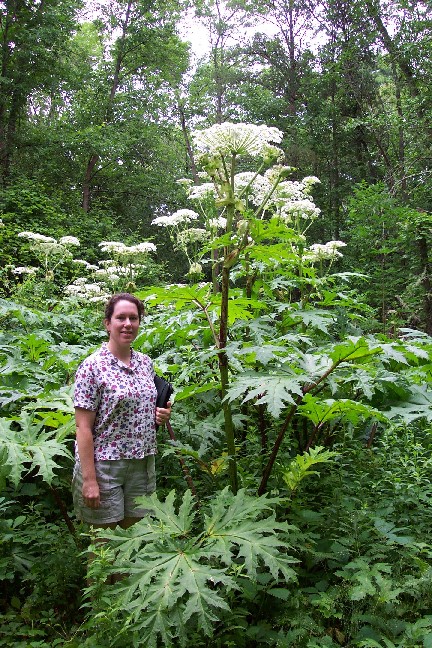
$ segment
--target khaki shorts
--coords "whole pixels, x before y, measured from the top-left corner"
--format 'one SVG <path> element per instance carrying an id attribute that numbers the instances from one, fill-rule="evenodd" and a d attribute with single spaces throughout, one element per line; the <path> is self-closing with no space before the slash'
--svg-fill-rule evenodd
<path id="1" fill-rule="evenodd" d="M 96 477 L 100 490 L 100 506 L 96 509 L 87 507 L 83 502 L 82 489 L 83 482 L 80 462 L 75 463 L 72 485 L 72 489 L 75 513 L 78 519 L 89 524 L 99 525 L 119 522 L 127 517 L 141 518 L 147 513 L 149 509 L 139 508 L 135 501 L 136 497 L 153 493 L 156 487 L 155 466 L 155 455 L 149 455 L 142 459 L 127 459 L 95 461 Z"/>

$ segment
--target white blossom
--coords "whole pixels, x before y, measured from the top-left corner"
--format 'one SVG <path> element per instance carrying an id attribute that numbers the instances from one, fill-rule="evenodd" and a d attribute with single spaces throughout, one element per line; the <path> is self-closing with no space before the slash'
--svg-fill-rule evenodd
<path id="1" fill-rule="evenodd" d="M 187 223 L 200 217 L 195 211 L 187 209 L 180 209 L 175 212 L 170 216 L 164 216 L 158 217 L 152 221 L 151 225 L 156 225 L 165 227 L 170 226 L 176 226 L 183 223 Z"/>
<path id="2" fill-rule="evenodd" d="M 153 225 L 157 225 L 163 227 L 167 227 L 173 224 L 171 218 L 168 216 L 161 216 L 156 218 L 150 223 Z"/>
<path id="3" fill-rule="evenodd" d="M 279 164 L 275 164 L 264 173 L 264 175 L 266 178 L 272 185 L 282 178 L 288 177 L 294 170 L 295 172 L 295 167 L 283 166 Z"/>
<path id="4" fill-rule="evenodd" d="M 78 238 L 73 236 L 64 236 L 59 239 L 59 243 L 66 246 L 69 245 L 76 246 L 80 246 L 80 242 Z"/>
<path id="5" fill-rule="evenodd" d="M 99 265 L 101 266 L 105 266 L 107 267 L 115 265 L 115 261 L 111 259 L 105 259 L 107 260 L 102 260 L 98 261 Z"/>
<path id="6" fill-rule="evenodd" d="M 83 265 L 86 269 L 90 271 L 98 269 L 96 268 L 98 267 L 92 264 L 91 264 L 85 260 L 81 259 L 73 259 L 72 262 L 79 265 Z"/>
<path id="7" fill-rule="evenodd" d="M 126 246 L 124 243 L 115 241 L 102 241 L 99 245 L 99 246 L 103 252 L 111 252 L 119 254 L 124 253 Z"/>
<path id="8" fill-rule="evenodd" d="M 273 145 L 267 145 L 263 147 L 261 152 L 261 156 L 266 162 L 271 162 L 275 160 L 280 163 L 284 159 L 285 155 L 284 151 L 280 148 Z"/>
<path id="9" fill-rule="evenodd" d="M 321 183 L 319 179 L 315 176 L 308 176 L 304 178 L 303 177 L 302 183 L 305 192 L 308 193 L 313 185 Z"/>
<path id="10" fill-rule="evenodd" d="M 131 256 L 144 254 L 156 251 L 156 247 L 153 243 L 146 241 L 132 246 L 128 246 L 122 242 L 112 241 L 104 241 L 99 244 L 99 246 L 103 252 L 109 252 L 119 256 Z"/>
<path id="11" fill-rule="evenodd" d="M 18 237 L 23 238 L 27 238 L 27 239 L 43 243 L 46 243 L 57 244 L 57 241 L 53 237 L 49 237 L 44 235 L 28 231 L 25 231 L 18 233 Z"/>
<path id="12" fill-rule="evenodd" d="M 249 185 L 250 185 L 255 176 L 263 178 L 262 176 L 258 176 L 253 172 L 242 172 L 234 175 L 234 183 L 235 193 L 239 193 L 243 190 Z"/>
<path id="13" fill-rule="evenodd" d="M 316 219 L 320 215 L 321 211 L 318 207 L 315 206 L 313 202 L 307 199 L 303 199 L 301 200 L 288 200 L 284 202 L 281 208 L 281 215 L 284 220 L 289 221 L 294 217 L 299 217 L 305 219 Z"/>
<path id="14" fill-rule="evenodd" d="M 156 250 L 156 245 L 150 242 L 145 241 L 145 242 L 140 243 L 130 247 L 128 251 L 135 253 L 140 253 L 155 252 Z"/>
<path id="15" fill-rule="evenodd" d="M 262 156 L 268 154 L 269 143 L 278 143 L 282 141 L 283 133 L 279 129 L 262 125 L 224 122 L 226 123 L 216 124 L 207 129 L 194 131 L 192 134 L 194 145 L 198 152 L 198 157 L 208 154 L 212 156 L 241 155 Z"/>
<path id="16" fill-rule="evenodd" d="M 333 241 L 329 241 L 326 245 L 331 249 L 336 249 L 342 247 L 346 247 L 347 244 L 345 242 L 337 240 L 331 240 Z"/>
<path id="17" fill-rule="evenodd" d="M 73 283 L 65 287 L 64 291 L 66 295 L 73 296 L 82 301 L 99 303 L 100 302 L 104 302 L 109 298 L 109 294 L 106 292 L 105 287 L 97 283 L 89 283 L 85 278 L 81 277 L 76 279 Z"/>
<path id="18" fill-rule="evenodd" d="M 208 226 L 212 229 L 226 229 L 227 221 L 228 220 L 224 217 L 220 216 L 218 217 L 209 219 L 208 224 Z"/>
<path id="19" fill-rule="evenodd" d="M 249 185 L 249 188 L 246 194 L 251 202 L 256 206 L 260 206 L 265 198 L 271 190 L 271 185 L 265 176 L 257 175 L 252 172 L 241 172 L 243 173 L 236 174 L 234 178 L 234 188 L 236 196 L 240 195 Z"/>
<path id="20" fill-rule="evenodd" d="M 37 268 L 31 267 L 21 266 L 17 266 L 19 267 L 16 267 L 12 270 L 13 274 L 17 274 L 22 275 L 26 274 L 33 275 L 37 273 Z"/>
<path id="21" fill-rule="evenodd" d="M 325 244 L 312 244 L 309 249 L 305 256 L 312 261 L 331 259 L 344 256 L 339 252 L 338 248 L 346 246 L 346 243 L 339 241 L 330 241 Z"/>
<path id="22" fill-rule="evenodd" d="M 193 200 L 200 200 L 210 196 L 217 198 L 217 192 L 215 187 L 213 183 L 206 182 L 200 185 L 195 185 L 190 187 L 189 193 L 188 195 L 188 199 Z"/>

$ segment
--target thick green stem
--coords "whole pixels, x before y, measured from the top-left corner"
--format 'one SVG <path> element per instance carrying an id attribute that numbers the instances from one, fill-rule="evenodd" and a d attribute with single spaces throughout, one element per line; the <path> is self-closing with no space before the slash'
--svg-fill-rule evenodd
<path id="1" fill-rule="evenodd" d="M 221 382 L 221 392 L 224 416 L 226 444 L 229 456 L 229 471 L 231 488 L 235 494 L 238 489 L 238 484 L 234 426 L 232 417 L 231 404 L 225 399 L 229 385 L 228 357 L 225 350 L 227 342 L 228 322 L 228 310 L 229 280 L 230 268 L 224 266 L 222 270 L 221 305 L 220 322 L 219 345 L 220 350 L 219 357 L 219 367 Z"/>

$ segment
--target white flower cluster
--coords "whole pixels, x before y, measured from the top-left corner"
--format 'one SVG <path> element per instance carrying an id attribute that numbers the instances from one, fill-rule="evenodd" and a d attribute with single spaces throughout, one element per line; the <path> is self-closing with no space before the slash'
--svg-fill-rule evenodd
<path id="1" fill-rule="evenodd" d="M 94 273 L 95 277 L 112 282 L 117 282 L 120 278 L 120 274 L 127 274 L 126 269 L 121 267 L 121 272 L 119 273 L 114 272 L 111 268 L 98 268 Z"/>
<path id="2" fill-rule="evenodd" d="M 18 234 L 18 237 L 22 238 L 26 238 L 37 243 L 54 244 L 62 246 L 80 246 L 80 242 L 78 238 L 73 236 L 67 236 L 61 237 L 58 242 L 55 238 L 36 233 L 29 231 L 23 231 Z"/>
<path id="3" fill-rule="evenodd" d="M 65 236 L 60 238 L 59 242 L 61 245 L 68 246 L 80 246 L 80 242 L 78 238 L 73 236 Z"/>
<path id="4" fill-rule="evenodd" d="M 278 154 L 280 150 L 274 151 L 269 151 L 269 147 L 270 143 L 278 143 L 282 141 L 283 133 L 279 129 L 262 125 L 224 122 L 226 123 L 216 124 L 207 129 L 194 131 L 192 134 L 194 145 L 198 153 L 198 158 L 206 155 L 217 156 L 248 155 L 266 157 L 270 154 Z"/>
<path id="5" fill-rule="evenodd" d="M 57 243 L 56 239 L 40 234 L 28 231 L 23 231 L 25 232 L 20 232 L 18 235 L 19 238 L 26 238 L 33 241 L 44 243 Z"/>
<path id="6" fill-rule="evenodd" d="M 79 265 L 83 265 L 86 269 L 90 271 L 92 270 L 96 270 L 99 268 L 98 267 L 92 264 L 91 264 L 85 260 L 81 259 L 73 259 L 72 262 Z"/>
<path id="7" fill-rule="evenodd" d="M 126 277 L 132 280 L 136 278 L 141 273 L 146 270 L 146 266 L 142 264 L 137 264 L 131 263 L 126 266 L 117 266 L 113 260 L 99 262 L 102 267 L 95 269 L 94 276 L 113 282 L 117 281 L 122 277 Z"/>
<path id="8" fill-rule="evenodd" d="M 54 267 L 56 267 L 61 262 L 72 258 L 72 253 L 68 250 L 66 245 L 59 241 L 52 237 L 47 236 L 29 231 L 25 231 L 18 234 L 18 238 L 26 238 L 27 240 L 32 242 L 32 251 L 37 255 L 42 255 L 46 269 L 49 264 L 48 259 L 55 257 L 58 259 Z M 79 242 L 75 237 L 62 237 L 69 239 Z M 70 240 L 68 245 L 71 245 Z"/>
<path id="9" fill-rule="evenodd" d="M 134 254 L 139 254 L 143 253 L 156 252 L 156 245 L 150 242 L 146 241 L 129 247 L 128 250 L 129 254 L 131 252 Z"/>
<path id="10" fill-rule="evenodd" d="M 12 270 L 13 274 L 22 275 L 28 274 L 29 275 L 33 275 L 37 273 L 37 268 L 27 266 L 27 267 L 23 266 L 23 267 L 18 266 L 20 267 L 16 267 Z"/>
<path id="11" fill-rule="evenodd" d="M 303 191 L 307 194 L 311 191 L 312 187 L 316 184 L 320 184 L 321 183 L 319 179 L 315 176 L 306 176 L 302 181 L 303 187 L 304 187 Z"/>
<path id="12" fill-rule="evenodd" d="M 102 241 L 99 245 L 102 251 L 112 253 L 119 256 L 133 256 L 138 255 L 145 254 L 156 251 L 156 247 L 153 243 L 149 242 L 143 242 L 132 246 L 128 246 L 121 242 L 113 241 Z"/>
<path id="13" fill-rule="evenodd" d="M 320 215 L 321 211 L 313 202 L 307 199 L 301 200 L 287 200 L 281 207 L 281 216 L 287 223 L 297 218 L 312 220 L 316 219 Z"/>
<path id="14" fill-rule="evenodd" d="M 319 215 L 320 211 L 307 196 L 312 185 L 319 180 L 312 177 L 308 177 L 301 181 L 294 181 L 284 180 L 278 183 L 275 189 L 272 188 L 285 168 L 288 172 L 290 167 L 277 167 L 277 174 L 273 168 L 267 171 L 262 175 L 256 175 L 251 172 L 244 172 L 237 174 L 234 178 L 234 185 L 236 196 L 246 196 L 250 202 L 258 208 L 265 202 L 266 211 L 271 209 L 281 215 L 284 220 L 289 220 L 295 217 L 314 219 Z"/>
<path id="15" fill-rule="evenodd" d="M 169 216 L 161 216 L 154 219 L 151 224 L 160 226 L 165 227 L 172 226 L 176 226 L 198 219 L 199 217 L 198 213 L 192 210 L 186 209 L 180 209 L 175 212 Z"/>
<path id="16" fill-rule="evenodd" d="M 191 200 L 202 200 L 208 197 L 212 197 L 217 198 L 217 192 L 215 187 L 213 183 L 207 182 L 200 185 L 196 185 L 190 186 L 189 191 L 188 198 Z"/>
<path id="17" fill-rule="evenodd" d="M 253 204 L 257 206 L 261 205 L 264 199 L 271 189 L 272 185 L 265 176 L 257 175 L 252 172 L 241 172 L 243 173 L 236 174 L 234 178 L 234 189 L 237 196 L 245 194 Z"/>
<path id="18" fill-rule="evenodd" d="M 347 246 L 345 242 L 334 240 L 336 241 L 330 241 L 325 244 L 315 244 L 311 245 L 308 251 L 305 255 L 306 258 L 311 261 L 330 260 L 343 256 L 341 252 L 339 252 L 339 248 Z"/>
<path id="19" fill-rule="evenodd" d="M 226 230 L 227 220 L 225 217 L 220 216 L 218 217 L 209 219 L 208 222 L 208 227 L 213 230 L 217 230 L 219 229 Z"/>
<path id="20" fill-rule="evenodd" d="M 64 292 L 69 296 L 75 297 L 81 301 L 96 303 L 104 302 L 109 298 L 109 294 L 105 292 L 104 287 L 97 283 L 88 283 L 87 279 L 81 277 L 76 279 L 73 283 L 65 287 Z"/>
<path id="21" fill-rule="evenodd" d="M 290 181 L 286 181 L 280 182 L 277 186 L 273 196 L 272 197 L 274 204 L 280 207 L 287 201 L 300 201 L 305 198 L 303 190 L 303 183 L 296 181 Z"/>

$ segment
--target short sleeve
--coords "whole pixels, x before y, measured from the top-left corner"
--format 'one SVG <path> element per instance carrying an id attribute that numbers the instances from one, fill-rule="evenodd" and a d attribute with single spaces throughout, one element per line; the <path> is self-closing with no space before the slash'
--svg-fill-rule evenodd
<path id="1" fill-rule="evenodd" d="M 78 368 L 75 378 L 74 395 L 74 407 L 77 407 L 92 411 L 96 411 L 98 409 L 100 400 L 100 391 L 98 382 L 95 376 L 93 364 L 86 359 Z"/>

